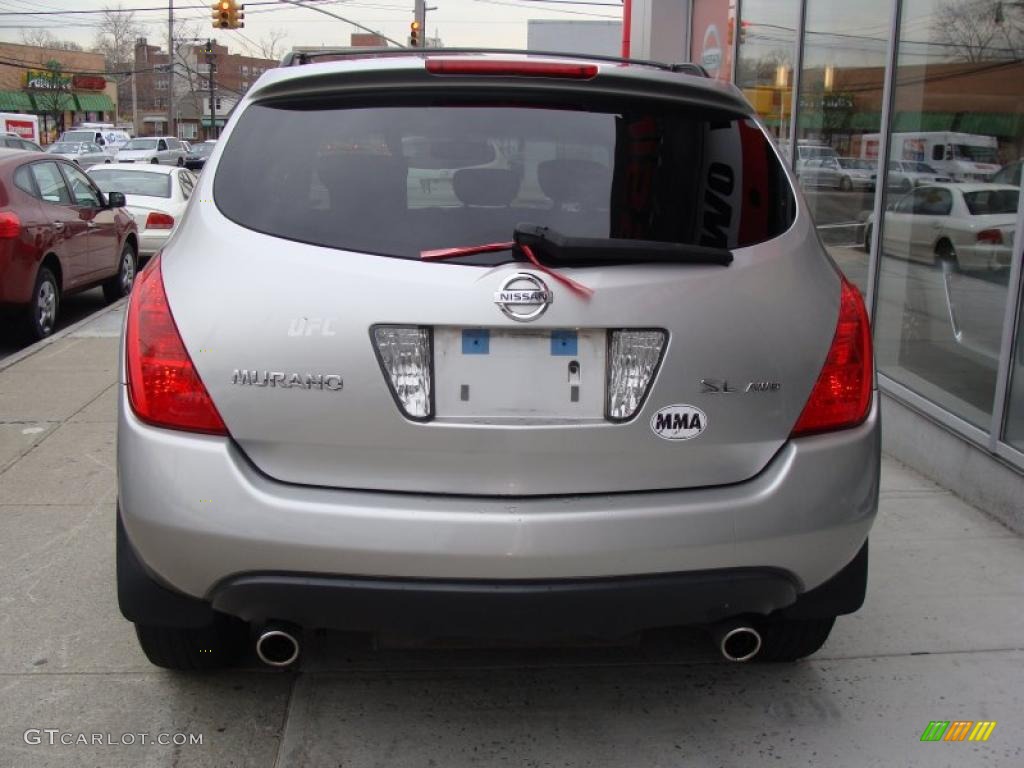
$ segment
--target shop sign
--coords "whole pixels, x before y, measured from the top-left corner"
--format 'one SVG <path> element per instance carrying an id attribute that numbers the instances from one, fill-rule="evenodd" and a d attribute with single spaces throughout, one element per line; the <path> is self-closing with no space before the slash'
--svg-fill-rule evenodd
<path id="1" fill-rule="evenodd" d="M 105 89 L 106 85 L 106 80 L 103 76 L 89 75 L 74 75 L 72 79 L 72 85 L 77 90 L 82 90 L 101 91 Z"/>
<path id="2" fill-rule="evenodd" d="M 58 72 L 48 71 L 27 70 L 25 76 L 25 87 L 29 89 L 50 90 L 66 90 L 70 88 L 72 83 L 72 77 Z"/>

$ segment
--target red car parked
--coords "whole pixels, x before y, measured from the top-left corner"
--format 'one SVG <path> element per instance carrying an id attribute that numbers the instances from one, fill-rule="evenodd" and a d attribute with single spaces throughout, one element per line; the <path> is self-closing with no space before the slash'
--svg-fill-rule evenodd
<path id="1" fill-rule="evenodd" d="M 45 338 L 54 330 L 62 296 L 101 285 L 109 302 L 129 294 L 136 274 L 138 246 L 137 228 L 131 215 L 124 211 L 124 195 L 116 192 L 105 195 L 83 171 L 67 161 L 47 154 L 0 148 L 0 308 L 21 314 L 33 338 Z"/>

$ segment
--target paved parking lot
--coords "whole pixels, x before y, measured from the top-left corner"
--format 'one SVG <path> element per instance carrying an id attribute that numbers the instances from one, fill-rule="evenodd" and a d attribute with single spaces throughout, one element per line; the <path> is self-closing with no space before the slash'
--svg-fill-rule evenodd
<path id="1" fill-rule="evenodd" d="M 701 633 L 664 631 L 623 647 L 373 649 L 334 635 L 314 637 L 299 672 L 275 672 L 250 663 L 238 670 L 206 675 L 176 675 L 148 665 L 116 607 L 113 572 L 116 351 L 121 309 L 117 306 L 28 354 L 0 363 L 0 766 L 211 766 L 311 767 L 614 766 L 1021 766 L 1024 756 L 1024 541 L 944 490 L 890 460 L 884 461 L 880 518 L 872 538 L 870 585 L 865 609 L 839 621 L 829 644 L 814 658 L 795 665 L 728 665 L 720 662 Z M 920 743 L 920 736 L 931 720 L 992 720 L 998 723 L 988 743 Z M 140 734 L 201 735 L 202 745 L 142 745 Z M 62 744 L 82 735 L 102 734 L 103 744 Z"/>

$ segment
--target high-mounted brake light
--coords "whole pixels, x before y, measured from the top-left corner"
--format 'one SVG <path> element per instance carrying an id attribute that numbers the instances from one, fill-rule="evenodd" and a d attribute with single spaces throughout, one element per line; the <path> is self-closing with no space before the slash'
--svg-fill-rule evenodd
<path id="1" fill-rule="evenodd" d="M 129 397 L 132 409 L 140 420 L 159 427 L 218 435 L 227 435 L 228 431 L 202 382 L 184 345 L 170 310 L 163 284 L 159 253 L 136 280 L 128 309 L 125 347 Z"/>
<path id="2" fill-rule="evenodd" d="M 871 405 L 873 385 L 873 358 L 870 326 L 866 310 L 859 291 L 844 278 L 841 287 L 841 301 L 836 330 L 826 360 L 808 400 L 790 436 L 795 437 L 853 427 L 863 422 L 867 416 Z"/>
<path id="3" fill-rule="evenodd" d="M 172 229 L 174 225 L 174 217 L 166 213 L 153 211 L 148 214 L 145 227 L 147 229 Z"/>
<path id="4" fill-rule="evenodd" d="M 21 233 L 21 224 L 18 215 L 12 211 L 0 211 L 0 239 L 14 239 L 19 237 Z"/>
<path id="5" fill-rule="evenodd" d="M 426 69 L 429 73 L 437 75 L 488 75 L 563 78 L 574 79 L 591 79 L 597 75 L 598 67 L 594 64 L 579 64 L 560 62 L 503 60 L 460 58 L 431 58 L 426 61 Z"/>

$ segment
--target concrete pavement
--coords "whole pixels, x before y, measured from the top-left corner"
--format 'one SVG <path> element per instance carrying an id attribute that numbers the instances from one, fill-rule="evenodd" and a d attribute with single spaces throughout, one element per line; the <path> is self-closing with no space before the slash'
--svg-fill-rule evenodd
<path id="1" fill-rule="evenodd" d="M 1020 766 L 1024 754 L 1024 541 L 943 489 L 887 459 L 883 465 L 882 511 L 872 539 L 869 597 L 861 613 L 840 619 L 829 643 L 816 657 L 793 666 L 725 665 L 717 659 L 700 633 L 662 631 L 631 647 L 534 649 L 367 649 L 331 635 L 313 637 L 300 673 L 279 673 L 254 666 L 208 675 L 177 675 L 149 666 L 117 609 L 113 574 L 116 351 L 121 309 L 116 307 L 0 370 L 0 766 L 256 766 L 269 768 L 339 766 L 636 766 Z M 993 720 L 999 722 L 988 743 L 920 743 L 920 735 L 931 720 Z M 142 734 L 202 734 L 202 745 L 141 745 Z M 103 744 L 59 744 L 62 733 L 67 742 L 101 733 Z M 57 729 L 53 746 L 45 729 Z"/>

